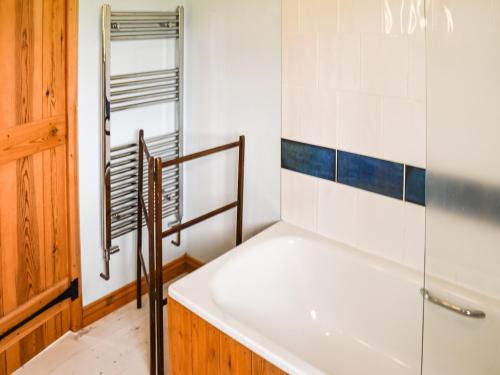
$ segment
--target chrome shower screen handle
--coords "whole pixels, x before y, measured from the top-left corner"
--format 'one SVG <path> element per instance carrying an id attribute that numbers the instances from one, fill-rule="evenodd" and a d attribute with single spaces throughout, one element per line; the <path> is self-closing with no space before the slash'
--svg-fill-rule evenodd
<path id="1" fill-rule="evenodd" d="M 485 319 L 486 315 L 483 311 L 466 308 L 450 302 L 439 298 L 433 295 L 426 289 L 422 288 L 420 291 L 424 298 L 426 300 L 434 304 L 454 312 L 461 315 L 472 318 L 481 319 Z"/>

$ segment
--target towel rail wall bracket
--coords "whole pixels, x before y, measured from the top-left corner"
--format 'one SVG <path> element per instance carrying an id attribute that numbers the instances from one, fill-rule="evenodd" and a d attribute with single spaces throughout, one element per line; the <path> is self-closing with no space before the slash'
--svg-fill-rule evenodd
<path id="1" fill-rule="evenodd" d="M 175 132 L 144 140 L 152 155 L 167 160 L 182 157 L 183 145 L 184 33 L 184 10 L 182 6 L 171 12 L 120 12 L 112 11 L 110 5 L 103 5 L 102 10 L 102 104 L 102 229 L 104 271 L 99 275 L 106 280 L 110 280 L 110 260 L 112 255 L 120 251 L 119 246 L 113 245 L 112 240 L 137 230 L 140 225 L 137 218 L 138 180 L 139 176 L 137 164 L 139 157 L 139 143 L 134 143 L 111 147 L 111 113 L 167 103 L 175 103 Z M 175 40 L 175 58 L 176 64 L 174 68 L 117 75 L 111 75 L 111 41 L 134 41 L 151 39 Z M 175 166 L 165 171 L 163 178 L 164 184 L 169 187 L 162 192 L 163 202 L 163 218 L 168 218 L 168 225 L 176 225 L 182 221 L 183 201 L 183 189 L 182 166 Z M 180 246 L 180 236 L 173 244 Z M 147 190 L 143 193 L 147 196 Z"/>

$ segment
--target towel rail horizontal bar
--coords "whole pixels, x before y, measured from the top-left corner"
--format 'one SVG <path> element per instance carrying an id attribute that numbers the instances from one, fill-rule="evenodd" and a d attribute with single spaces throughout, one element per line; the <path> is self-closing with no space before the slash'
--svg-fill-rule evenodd
<path id="1" fill-rule="evenodd" d="M 163 143 L 158 143 L 151 147 L 155 152 L 152 153 L 160 155 L 173 150 L 176 151 L 179 147 L 177 139 L 172 141 L 170 141 Z M 130 151 L 124 153 L 112 155 L 111 160 L 112 161 L 135 158 L 133 161 L 137 161 L 138 156 L 136 151 Z M 143 164 L 145 165 L 148 163 L 146 162 Z M 111 165 L 113 166 L 113 162 Z"/>
<path id="2" fill-rule="evenodd" d="M 125 16 L 115 15 L 111 14 L 111 23 L 121 22 L 125 21 L 125 22 L 150 21 L 154 21 L 158 20 L 165 21 L 179 21 L 178 15 L 162 14 L 140 15 L 135 16 L 131 17 Z"/>
<path id="3" fill-rule="evenodd" d="M 111 17 L 122 16 L 128 16 L 132 17 L 141 16 L 150 16 L 148 15 L 154 16 L 161 15 L 174 16 L 178 16 L 178 12 L 172 11 L 112 11 L 111 13 Z"/>
<path id="4" fill-rule="evenodd" d="M 153 78 L 142 79 L 138 79 L 127 81 L 123 80 L 119 82 L 111 84 L 111 89 L 121 88 L 126 87 L 132 87 L 150 85 L 156 83 L 164 83 L 162 84 L 177 83 L 179 82 L 178 76 L 169 76 L 161 77 L 153 76 Z"/>
<path id="5" fill-rule="evenodd" d="M 121 177 L 117 178 L 112 178 L 111 181 L 113 183 L 120 183 L 124 181 L 131 180 L 137 181 L 138 175 L 138 173 L 136 172 L 129 175 L 125 175 Z"/>
<path id="6" fill-rule="evenodd" d="M 122 174 L 133 171 L 137 171 L 137 166 L 131 166 L 133 167 L 129 167 L 118 170 L 111 171 L 111 177 L 116 176 L 122 175 Z"/>
<path id="7" fill-rule="evenodd" d="M 150 101 L 133 104 L 120 106 L 119 107 L 111 108 L 111 112 L 117 112 L 125 110 L 144 107 L 157 104 L 168 103 L 176 102 L 180 99 L 176 98 L 165 98 L 167 99 L 152 100 Z"/>
<path id="8" fill-rule="evenodd" d="M 178 27 L 174 26 L 165 26 L 158 25 L 150 27 L 127 27 L 118 29 L 113 31 L 111 35 L 134 35 L 138 34 L 140 35 L 147 34 L 170 33 L 178 33 Z"/>
<path id="9" fill-rule="evenodd" d="M 119 30 L 114 31 L 115 35 L 118 32 L 141 32 L 156 31 L 175 30 L 179 30 L 177 24 L 172 22 L 168 22 L 173 24 L 165 27 L 158 24 L 137 24 L 119 23 Z"/>
<path id="10" fill-rule="evenodd" d="M 165 24 L 175 23 L 175 24 L 179 23 L 178 18 L 174 17 L 164 16 L 158 17 L 140 17 L 134 18 L 118 17 L 114 17 L 111 21 L 111 32 L 115 31 L 119 24 L 125 23 L 134 24 L 149 24 L 153 23 L 154 24 L 158 23 Z"/>
<path id="11" fill-rule="evenodd" d="M 111 36 L 111 40 L 120 41 L 142 40 L 155 39 L 176 39 L 178 38 L 178 34 L 164 34 L 160 35 L 145 35 L 125 36 L 121 36 L 119 35 L 115 36 Z"/>
<path id="12" fill-rule="evenodd" d="M 179 72 L 179 68 L 176 68 L 172 69 L 166 69 L 150 71 L 140 72 L 131 73 L 111 76 L 111 80 L 119 80 L 133 78 L 140 78 L 152 76 L 163 75 L 171 74 L 175 74 Z M 151 139 L 147 139 L 146 142 L 147 142 Z"/>
<path id="13" fill-rule="evenodd" d="M 149 94 L 137 95 L 133 96 L 129 96 L 117 99 L 111 99 L 110 101 L 111 105 L 116 104 L 125 103 L 125 102 L 141 100 L 146 99 L 156 98 L 160 97 L 167 96 L 177 95 L 179 91 L 177 90 L 164 90 L 166 91 L 162 91 Z"/>
<path id="14" fill-rule="evenodd" d="M 111 96 L 119 96 L 134 93 L 140 93 L 167 89 L 172 88 L 176 88 L 180 85 L 176 82 L 173 83 L 164 85 L 159 85 L 147 86 L 129 89 L 121 90 L 111 91 Z"/>

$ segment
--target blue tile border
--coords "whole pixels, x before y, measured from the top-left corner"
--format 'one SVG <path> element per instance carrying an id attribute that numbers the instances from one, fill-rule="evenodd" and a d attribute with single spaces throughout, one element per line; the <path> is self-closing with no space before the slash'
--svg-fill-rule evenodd
<path id="1" fill-rule="evenodd" d="M 281 158 L 282 168 L 312 176 L 340 183 L 386 196 L 424 206 L 426 202 L 425 191 L 426 170 L 421 168 L 353 153 L 289 140 L 282 138 L 281 143 L 282 154 Z"/>
<path id="2" fill-rule="evenodd" d="M 282 168 L 333 181 L 335 181 L 336 171 L 336 155 L 335 150 L 323 147 L 316 146 L 298 142 L 282 139 L 281 146 L 281 158 Z"/>
<path id="3" fill-rule="evenodd" d="M 407 165 L 406 167 L 405 186 L 405 200 L 425 207 L 425 192 L 426 174 L 426 170 L 424 169 Z"/>
<path id="4" fill-rule="evenodd" d="M 355 187 L 401 200 L 403 199 L 403 187 L 404 165 L 402 164 L 369 157 L 347 152 L 338 151 L 338 182 L 347 185 Z"/>

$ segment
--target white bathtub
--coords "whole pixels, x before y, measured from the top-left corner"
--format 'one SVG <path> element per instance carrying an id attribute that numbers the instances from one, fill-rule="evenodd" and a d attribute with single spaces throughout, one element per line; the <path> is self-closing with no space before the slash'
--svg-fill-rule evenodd
<path id="1" fill-rule="evenodd" d="M 368 374 L 399 375 L 420 374 L 422 333 L 423 300 L 419 292 L 424 276 L 417 272 L 366 254 L 342 244 L 318 236 L 283 222 L 280 222 L 247 242 L 170 286 L 169 295 L 198 315 L 267 360 L 291 374 L 305 374 L 364 375 Z"/>

